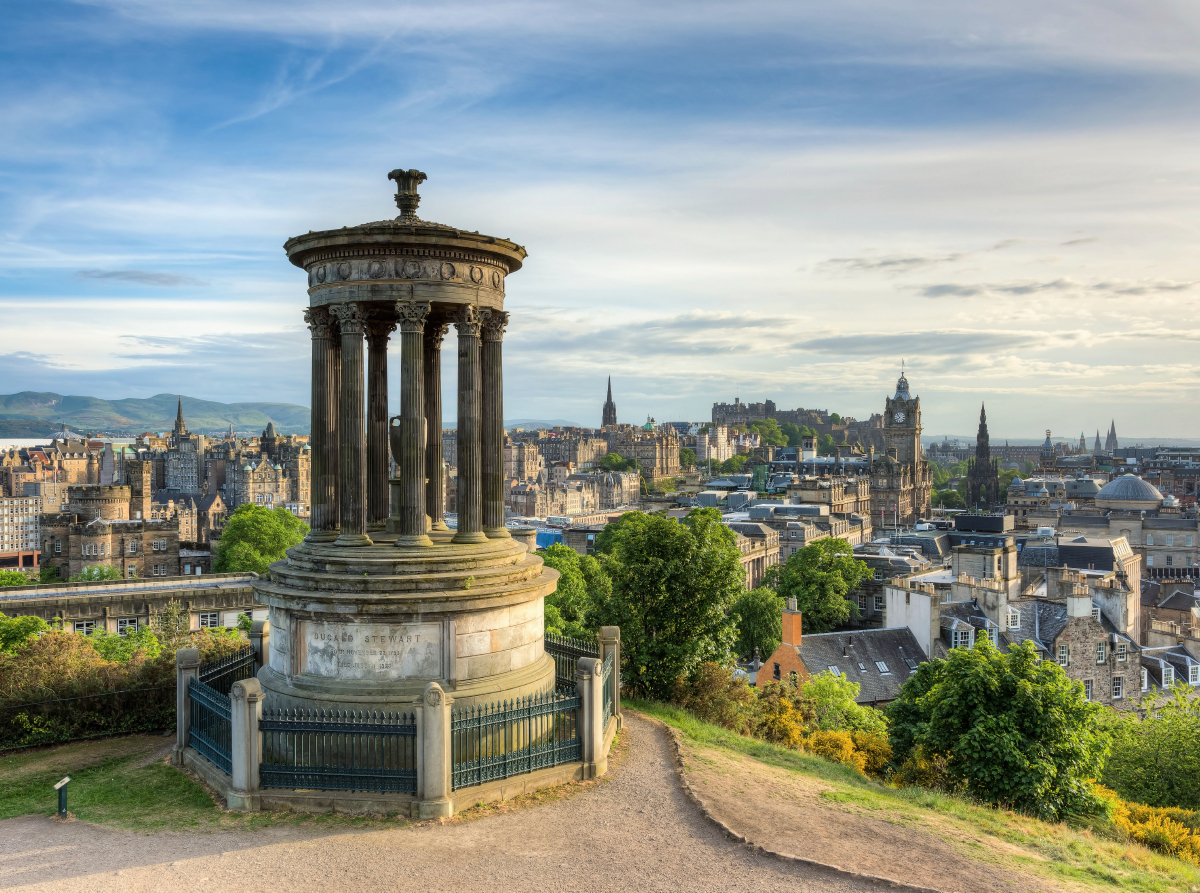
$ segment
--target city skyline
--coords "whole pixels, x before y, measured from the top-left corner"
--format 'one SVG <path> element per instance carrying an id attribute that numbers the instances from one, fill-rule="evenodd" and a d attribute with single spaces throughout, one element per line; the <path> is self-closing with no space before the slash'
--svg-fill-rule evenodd
<path id="1" fill-rule="evenodd" d="M 726 7 L 612 5 L 599 14 L 518 4 L 457 4 L 435 13 L 396 4 L 214 3 L 187 9 L 130 0 L 46 4 L 15 11 L 1 71 L 12 88 L 2 101 L 14 137 L 3 150 L 0 299 L 10 336 L 0 354 L 4 388 L 121 398 L 175 391 L 228 402 L 268 399 L 308 404 L 308 334 L 295 310 L 305 286 L 279 246 L 296 231 L 394 215 L 385 171 L 400 165 L 425 170 L 423 217 L 517 239 L 531 254 L 510 284 L 506 416 L 598 421 L 608 374 L 621 420 L 707 418 L 713 401 L 764 400 L 864 417 L 881 409 L 904 359 L 929 432 L 970 434 L 982 400 L 995 431 L 1032 438 L 1048 427 L 1070 440 L 1116 419 L 1130 437 L 1200 438 L 1200 421 L 1183 411 L 1200 393 L 1191 357 L 1200 334 L 1195 236 L 1197 11 L 1181 4 L 1149 3 L 1127 11 L 1045 2 L 977 12 L 945 4 L 861 4 L 846 12 L 812 5 L 746 4 L 732 23 Z"/>

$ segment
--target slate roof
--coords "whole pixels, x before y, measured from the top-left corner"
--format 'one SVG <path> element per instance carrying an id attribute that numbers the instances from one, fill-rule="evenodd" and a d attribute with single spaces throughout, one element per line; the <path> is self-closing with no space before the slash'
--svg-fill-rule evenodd
<path id="1" fill-rule="evenodd" d="M 816 675 L 836 667 L 840 675 L 861 685 L 857 703 L 866 705 L 895 700 L 901 685 L 915 672 L 916 666 L 927 658 L 908 627 L 894 628 L 803 635 L 797 650 L 801 661 L 810 674 Z M 876 662 L 882 662 L 886 669 L 886 673 L 878 667 Z"/>
<path id="2" fill-rule="evenodd" d="M 1001 631 L 1001 638 L 1012 645 L 1031 639 L 1045 658 L 1050 658 L 1054 641 L 1067 626 L 1069 619 L 1065 602 L 1034 598 L 1009 601 L 1009 607 L 1020 611 L 1020 626 L 1015 629 L 1007 629 L 1007 621 Z M 1112 641 L 1125 643 L 1129 652 L 1137 652 L 1141 650 L 1135 639 L 1118 631 L 1101 610 L 1100 622 Z"/>
<path id="3" fill-rule="evenodd" d="M 1163 669 L 1168 666 L 1174 668 L 1174 682 L 1189 683 L 1191 666 L 1200 664 L 1197 660 L 1190 655 L 1182 645 L 1142 649 L 1140 664 L 1147 673 L 1148 688 L 1163 688 Z"/>

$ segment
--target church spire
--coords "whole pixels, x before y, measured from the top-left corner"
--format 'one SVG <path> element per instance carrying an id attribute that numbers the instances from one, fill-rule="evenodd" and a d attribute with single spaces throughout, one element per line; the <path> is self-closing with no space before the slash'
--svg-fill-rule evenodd
<path id="1" fill-rule="evenodd" d="M 612 398 L 611 381 L 611 375 L 608 378 L 607 397 L 602 410 L 602 427 L 612 426 L 617 424 L 617 419 L 615 403 Z"/>
<path id="2" fill-rule="evenodd" d="M 176 419 L 174 425 L 174 434 L 177 436 L 183 436 L 187 434 L 186 426 L 183 418 L 181 396 L 178 399 Z"/>

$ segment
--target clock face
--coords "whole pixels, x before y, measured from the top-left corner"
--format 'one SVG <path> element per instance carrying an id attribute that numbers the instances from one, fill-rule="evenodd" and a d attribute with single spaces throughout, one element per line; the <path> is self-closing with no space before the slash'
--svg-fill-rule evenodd
<path id="1" fill-rule="evenodd" d="M 905 420 L 905 412 L 899 411 L 894 414 L 894 422 L 898 424 L 902 424 Z"/>

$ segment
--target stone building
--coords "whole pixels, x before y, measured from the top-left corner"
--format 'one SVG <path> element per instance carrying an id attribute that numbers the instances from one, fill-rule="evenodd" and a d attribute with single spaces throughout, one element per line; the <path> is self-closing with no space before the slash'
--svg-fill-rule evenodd
<path id="1" fill-rule="evenodd" d="M 654 484 L 661 481 L 672 482 L 680 473 L 680 439 L 677 431 L 671 426 L 655 426 L 653 419 L 648 418 L 646 424 L 640 427 L 620 425 L 606 431 L 607 437 L 607 451 L 616 453 L 626 460 L 636 460 L 647 483 Z"/>
<path id="2" fill-rule="evenodd" d="M 967 505 L 971 508 L 989 511 L 1000 503 L 1001 497 L 999 490 L 999 461 L 991 458 L 989 434 L 987 424 L 985 407 L 981 404 L 981 409 L 975 454 L 968 462 L 967 479 Z"/>
<path id="3" fill-rule="evenodd" d="M 740 561 L 746 573 L 746 589 L 754 589 L 761 585 L 768 569 L 780 562 L 779 544 L 780 540 L 779 533 L 765 524 L 753 522 L 725 522 L 737 535 L 736 544 L 741 556 Z"/>
<path id="4" fill-rule="evenodd" d="M 895 394 L 886 400 L 883 434 L 886 454 L 873 460 L 871 470 L 872 519 L 882 525 L 910 526 L 930 513 L 932 482 L 930 470 L 921 446 L 921 421 L 920 398 L 911 395 L 907 378 L 902 374 L 897 382 Z"/>
<path id="5" fill-rule="evenodd" d="M 698 462 L 704 463 L 710 461 L 722 463 L 733 457 L 736 453 L 734 441 L 727 426 L 721 423 L 714 423 L 706 430 L 702 430 L 696 434 L 696 441 L 694 449 Z"/>
<path id="6" fill-rule="evenodd" d="M 179 398 L 176 417 L 173 430 L 163 457 L 164 467 L 164 489 L 174 490 L 183 493 L 195 495 L 200 493 L 205 479 L 205 451 L 207 439 L 203 436 L 189 433 L 183 417 L 181 398 Z"/>
<path id="7" fill-rule="evenodd" d="M 504 449 L 505 479 L 523 482 L 535 482 L 543 479 L 546 466 L 545 461 L 536 444 L 524 441 L 516 441 L 506 435 Z"/>
<path id="8" fill-rule="evenodd" d="M 82 485 L 69 488 L 67 512 L 41 515 L 40 528 L 43 565 L 55 566 L 63 579 L 79 574 L 85 566 L 111 566 L 120 569 L 124 577 L 178 576 L 180 572 L 180 542 L 178 518 L 155 520 L 144 514 L 140 519 L 131 519 L 131 506 L 139 504 L 128 485 Z"/>
<path id="9" fill-rule="evenodd" d="M 610 441 L 589 429 L 568 428 L 556 429 L 552 431 L 539 431 L 533 443 L 546 466 L 558 463 L 569 463 L 579 469 L 589 469 L 595 467 L 610 450 Z"/>

